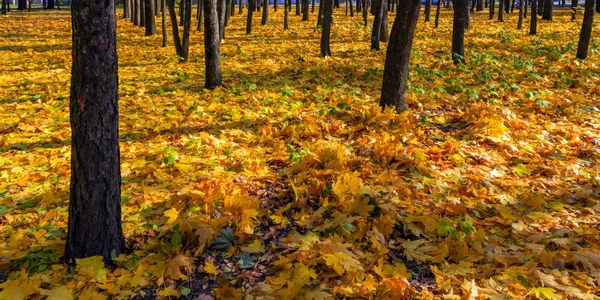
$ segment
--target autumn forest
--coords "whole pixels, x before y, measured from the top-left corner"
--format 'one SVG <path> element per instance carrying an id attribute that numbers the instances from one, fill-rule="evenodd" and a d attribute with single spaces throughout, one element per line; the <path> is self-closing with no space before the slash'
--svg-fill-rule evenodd
<path id="1" fill-rule="evenodd" d="M 243 0 L 2 0 L 0 19 L 0 299 L 51 299 L 599 299 L 600 295 L 600 52 L 595 19 L 596 1 L 515 0 L 349 0 Z"/>

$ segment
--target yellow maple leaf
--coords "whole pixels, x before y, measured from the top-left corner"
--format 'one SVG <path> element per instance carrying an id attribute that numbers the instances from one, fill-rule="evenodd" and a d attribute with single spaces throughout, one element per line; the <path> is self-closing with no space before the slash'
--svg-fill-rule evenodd
<path id="1" fill-rule="evenodd" d="M 204 271 L 209 274 L 216 275 L 217 275 L 217 273 L 215 265 L 213 261 L 208 261 L 210 262 L 206 262 L 204 266 Z"/>
<path id="2" fill-rule="evenodd" d="M 102 281 L 106 279 L 107 271 L 104 264 L 102 256 L 94 256 L 92 257 L 84 258 L 80 259 L 76 259 L 76 263 L 78 268 L 78 273 L 82 276 L 86 277 L 90 280 Z"/>
<path id="3" fill-rule="evenodd" d="M 166 288 L 162 290 L 158 292 L 157 291 L 157 296 L 166 297 L 180 297 L 181 295 L 182 294 L 178 291 L 170 288 Z"/>
<path id="4" fill-rule="evenodd" d="M 66 286 L 62 286 L 51 290 L 42 290 L 41 289 L 40 294 L 44 296 L 47 296 L 46 300 L 62 300 L 73 299 L 73 295 L 72 295 L 69 290 Z"/>
<path id="5" fill-rule="evenodd" d="M 262 244 L 260 240 L 259 239 L 255 239 L 253 242 L 253 243 L 243 246 L 240 247 L 241 250 L 245 252 L 252 253 L 258 253 L 260 252 L 262 248 Z"/>
<path id="6" fill-rule="evenodd" d="M 179 211 L 174 208 L 170 208 L 172 209 L 166 210 L 163 215 L 169 218 L 166 222 L 167 225 L 172 223 L 176 221 L 179 215 Z"/>
<path id="7" fill-rule="evenodd" d="M 39 287 L 41 280 L 29 278 L 27 272 L 23 269 L 21 272 L 19 277 L 15 280 L 9 280 L 1 284 L 0 283 L 0 288 L 3 291 L 0 291 L 0 299 L 13 299 L 17 300 L 26 299 L 31 295 L 33 295 L 39 292 Z"/>

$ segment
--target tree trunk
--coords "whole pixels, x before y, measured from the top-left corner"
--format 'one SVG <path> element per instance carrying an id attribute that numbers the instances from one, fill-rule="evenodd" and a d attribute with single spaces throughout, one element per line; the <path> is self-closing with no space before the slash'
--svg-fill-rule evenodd
<path id="1" fill-rule="evenodd" d="M 553 0 L 544 0 L 544 7 L 542 19 L 545 20 L 552 20 Z"/>
<path id="2" fill-rule="evenodd" d="M 431 10 L 432 0 L 426 0 L 425 5 L 425 22 L 430 22 Z"/>
<path id="3" fill-rule="evenodd" d="M 17 2 L 18 6 L 17 9 L 23 11 L 27 9 L 27 0 L 20 0 Z"/>
<path id="4" fill-rule="evenodd" d="M 220 43 L 219 38 L 220 32 L 217 8 L 217 0 L 204 0 L 204 9 L 205 13 L 204 22 L 205 32 L 204 36 L 205 56 L 205 88 L 212 89 L 222 85 L 222 79 L 220 61 Z M 253 10 L 250 7 L 249 12 Z"/>
<path id="5" fill-rule="evenodd" d="M 375 11 L 374 17 L 374 21 L 372 29 L 371 40 L 371 50 L 380 50 L 380 46 L 379 43 L 381 26 L 383 11 L 383 7 L 382 2 L 386 0 L 375 0 L 373 3 L 374 13 Z"/>
<path id="6" fill-rule="evenodd" d="M 580 34 L 576 57 L 580 59 L 586 59 L 591 38 L 593 20 L 594 16 L 594 0 L 586 0 L 585 3 L 584 17 Z"/>
<path id="7" fill-rule="evenodd" d="M 476 7 L 476 11 L 483 11 L 484 9 L 483 0 L 477 0 Z"/>
<path id="8" fill-rule="evenodd" d="M 525 1 L 521 0 L 519 2 L 519 15 L 517 29 L 520 30 L 522 29 L 523 17 L 524 12 L 523 11 L 524 6 L 524 2 Z"/>
<path id="9" fill-rule="evenodd" d="M 188 2 L 183 5 L 187 5 L 185 12 L 186 16 L 184 16 L 185 22 L 183 25 L 183 39 L 179 34 L 179 29 L 177 25 L 177 15 L 175 9 L 175 5 L 174 0 L 167 0 L 167 1 L 172 28 L 173 36 L 176 53 L 180 58 L 181 61 L 183 62 L 187 61 L 189 52 L 189 33 L 190 29 L 191 9 L 191 0 L 182 0 L 182 2 Z"/>
<path id="10" fill-rule="evenodd" d="M 319 3 L 319 9 L 317 21 L 317 27 L 321 26 L 322 28 L 323 22 L 323 0 L 320 0 Z"/>
<path id="11" fill-rule="evenodd" d="M 288 1 L 291 1 L 289 0 L 284 0 L 284 30 L 288 30 L 289 28 L 289 14 L 288 5 Z"/>
<path id="12" fill-rule="evenodd" d="M 252 30 L 252 18 L 255 7 L 254 3 L 258 0 L 247 0 L 248 6 L 248 12 L 246 28 L 246 34 L 250 34 Z"/>
<path id="13" fill-rule="evenodd" d="M 144 0 L 146 1 L 145 10 L 146 19 L 145 30 L 145 35 L 147 36 L 151 36 L 156 34 L 155 14 L 154 1 L 155 0 Z"/>
<path id="14" fill-rule="evenodd" d="M 146 18 L 145 10 L 145 6 L 146 0 L 139 0 L 140 6 L 140 22 L 139 26 L 141 27 L 145 27 L 145 16 Z"/>
<path id="15" fill-rule="evenodd" d="M 515 4 L 515 0 L 512 0 L 511 6 L 510 7 L 510 11 L 511 13 L 514 12 Z M 508 14 L 508 11 L 507 12 Z"/>
<path id="16" fill-rule="evenodd" d="M 349 4 L 350 14 L 351 17 L 354 17 L 354 13 L 353 0 L 349 0 Z"/>
<path id="17" fill-rule="evenodd" d="M 261 26 L 262 25 L 267 25 L 268 21 L 268 0 L 264 0 L 264 8 L 262 14 Z M 278 0 L 274 0 L 276 1 Z"/>
<path id="18" fill-rule="evenodd" d="M 197 27 L 197 31 L 202 32 L 202 31 L 203 25 L 202 27 L 203 21 L 203 10 L 204 12 L 203 5 L 203 1 L 205 0 L 198 0 L 197 21 L 198 19 Z"/>
<path id="19" fill-rule="evenodd" d="M 382 0 L 382 6 L 381 11 L 382 9 L 381 25 L 379 38 L 380 42 L 386 42 L 386 44 L 389 40 L 388 19 L 388 8 L 387 4 L 388 0 Z"/>
<path id="20" fill-rule="evenodd" d="M 311 13 L 314 13 L 315 11 L 315 5 L 316 1 L 314 0 L 312 0 L 311 3 Z"/>
<path id="21" fill-rule="evenodd" d="M 495 0 L 490 0 L 489 8 L 490 6 L 489 13 L 489 20 L 493 20 L 495 7 Z M 535 1 L 537 0 L 532 0 Z"/>
<path id="22" fill-rule="evenodd" d="M 274 0 L 274 12 L 277 12 L 278 8 L 278 0 Z M 313 0 L 313 4 L 314 2 L 314 0 Z M 283 2 L 285 3 L 285 1 Z M 285 6 L 285 4 L 283 5 Z"/>
<path id="23" fill-rule="evenodd" d="M 162 47 L 166 47 L 167 45 L 167 41 L 166 22 L 166 0 L 161 0 L 162 21 Z"/>
<path id="24" fill-rule="evenodd" d="M 321 4 L 319 4 L 323 6 L 323 28 L 320 43 L 321 56 L 326 57 L 331 56 L 330 43 L 330 35 L 332 22 L 333 4 L 333 0 L 321 0 Z"/>
<path id="25" fill-rule="evenodd" d="M 47 6 L 46 9 L 54 9 L 55 7 L 55 0 L 48 0 Z"/>
<path id="26" fill-rule="evenodd" d="M 239 1 L 238 5 L 239 3 L 239 9 L 238 14 L 242 14 L 243 12 L 243 0 L 237 0 Z"/>
<path id="27" fill-rule="evenodd" d="M 528 5 L 527 0 L 523 0 L 524 4 L 524 8 L 523 19 L 526 19 L 527 17 L 527 11 Z"/>
<path id="28" fill-rule="evenodd" d="M 300 1 L 301 0 L 295 0 L 296 8 L 295 15 L 299 15 L 301 14 Z"/>
<path id="29" fill-rule="evenodd" d="M 504 21 L 503 16 L 504 10 L 503 10 L 505 2 L 504 0 L 500 0 L 499 3 L 498 16 L 498 20 L 499 22 L 503 22 Z"/>
<path id="30" fill-rule="evenodd" d="M 439 24 L 439 20 L 441 9 L 441 0 L 437 0 L 436 9 L 435 24 L 435 28 L 438 28 Z"/>
<path id="31" fill-rule="evenodd" d="M 455 0 L 454 11 L 453 27 L 452 36 L 452 57 L 454 64 L 463 63 L 465 62 L 464 53 L 464 39 L 465 21 L 467 10 L 467 0 Z"/>
<path id="32" fill-rule="evenodd" d="M 420 0 L 403 0 L 398 2 L 397 13 L 392 28 L 385 61 L 380 104 L 381 108 L 392 107 L 399 113 L 407 110 L 406 97 L 406 91 L 409 72 L 410 53 L 412 48 L 416 25 L 418 20 L 420 5 Z"/>
<path id="33" fill-rule="evenodd" d="M 363 16 L 364 26 L 367 27 L 368 25 L 368 5 L 366 0 L 363 0 Z"/>
<path id="34" fill-rule="evenodd" d="M 121 178 L 118 121 L 118 81 L 114 0 L 79 0 L 73 2 L 71 9 L 73 34 L 70 104 L 71 141 L 71 177 L 68 227 L 64 258 L 68 263 L 74 263 L 75 259 L 99 255 L 104 258 L 105 263 L 111 262 L 111 257 L 117 256 L 126 252 L 121 220 L 120 193 Z"/>
<path id="35" fill-rule="evenodd" d="M 2 5 L 0 10 L 0 14 L 4 14 L 3 15 L 7 14 L 7 2 L 10 0 L 2 0 Z"/>
<path id="36" fill-rule="evenodd" d="M 226 1 L 228 0 L 216 0 L 219 2 L 217 3 L 218 21 L 219 35 L 221 42 L 225 41 L 225 29 L 226 9 Z"/>
<path id="37" fill-rule="evenodd" d="M 576 19 L 577 10 L 578 0 L 571 0 L 571 21 L 575 21 Z"/>
<path id="38" fill-rule="evenodd" d="M 302 21 L 308 21 L 309 19 L 309 0 L 302 0 Z"/>
<path id="39" fill-rule="evenodd" d="M 536 35 L 537 31 L 537 9 L 536 4 L 537 6 L 537 0 L 532 0 L 531 11 L 530 31 L 529 32 L 530 35 Z"/>
<path id="40" fill-rule="evenodd" d="M 124 1 L 123 6 L 123 18 L 126 19 L 124 18 L 129 18 L 129 13 L 130 15 L 129 8 L 128 4 L 130 0 L 122 0 Z"/>

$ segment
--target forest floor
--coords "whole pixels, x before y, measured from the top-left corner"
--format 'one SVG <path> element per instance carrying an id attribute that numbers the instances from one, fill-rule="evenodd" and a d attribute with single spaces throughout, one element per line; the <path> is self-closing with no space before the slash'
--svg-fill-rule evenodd
<path id="1" fill-rule="evenodd" d="M 257 12 L 252 35 L 245 35 L 245 14 L 232 16 L 222 48 L 222 66 L 225 88 L 205 91 L 202 34 L 193 30 L 189 63 L 178 63 L 169 33 L 169 47 L 161 48 L 161 36 L 143 37 L 144 30 L 118 18 L 119 82 L 123 227 L 131 253 L 114 258 L 118 268 L 105 269 L 98 257 L 80 260 L 73 269 L 61 264 L 67 220 L 70 170 L 69 82 L 71 62 L 69 11 L 14 13 L 0 17 L 0 283 L 0 299 L 40 298 L 63 299 L 76 295 L 78 299 L 180 297 L 235 299 L 423 298 L 470 299 L 566 298 L 597 299 L 600 295 L 600 44 L 593 38 L 588 61 L 574 59 L 583 10 L 572 23 L 567 9 L 555 12 L 554 22 L 539 21 L 538 36 L 528 36 L 529 16 L 522 30 L 516 31 L 517 13 L 507 14 L 505 22 L 488 21 L 488 12 L 476 13 L 466 34 L 466 65 L 454 66 L 451 60 L 451 11 L 443 9 L 439 28 L 419 20 L 412 56 L 408 112 L 398 115 L 378 107 L 386 45 L 378 52 L 368 50 L 372 15 L 366 28 L 360 16 L 346 17 L 342 8 L 335 11 L 330 59 L 319 58 L 320 31 L 315 29 L 316 11 L 307 23 L 291 13 L 290 31 L 283 31 L 283 11 L 270 9 L 268 25 L 262 26 Z"/>

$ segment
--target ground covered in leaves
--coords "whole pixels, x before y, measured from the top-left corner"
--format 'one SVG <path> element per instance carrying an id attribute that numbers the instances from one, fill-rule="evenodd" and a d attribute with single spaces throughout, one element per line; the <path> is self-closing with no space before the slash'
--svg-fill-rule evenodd
<path id="1" fill-rule="evenodd" d="M 283 31 L 283 12 L 271 12 L 268 26 L 260 26 L 258 17 L 252 35 L 245 35 L 245 16 L 233 15 L 221 50 L 225 88 L 204 91 L 202 33 L 193 32 L 190 62 L 178 64 L 173 47 L 160 48 L 161 36 L 143 37 L 144 30 L 118 19 L 123 222 L 130 254 L 115 257 L 116 268 L 106 269 L 99 258 L 82 259 L 71 269 L 61 263 L 66 228 L 70 170 L 69 82 L 70 70 L 70 18 L 68 12 L 12 12 L 0 20 L 0 264 L 0 299 L 40 298 L 63 299 L 78 295 L 79 299 L 181 297 L 235 299 L 322 299 L 351 297 L 368 298 L 489 298 L 592 299 L 600 296 L 600 101 L 598 45 L 594 39 L 588 61 L 574 60 L 581 18 L 571 23 L 567 10 L 556 12 L 552 23 L 541 20 L 537 37 L 516 29 L 516 13 L 509 14 L 505 23 L 489 21 L 487 13 L 476 13 L 466 34 L 466 65 L 453 66 L 450 54 L 451 12 L 444 9 L 439 29 L 419 21 L 412 59 L 408 113 L 397 115 L 377 107 L 385 51 L 369 51 L 370 27 L 363 27 L 361 17 L 350 18 L 337 9 L 332 34 L 332 58 L 319 58 L 319 30 L 314 28 L 315 13 L 308 23 L 291 14 L 290 31 Z"/>

